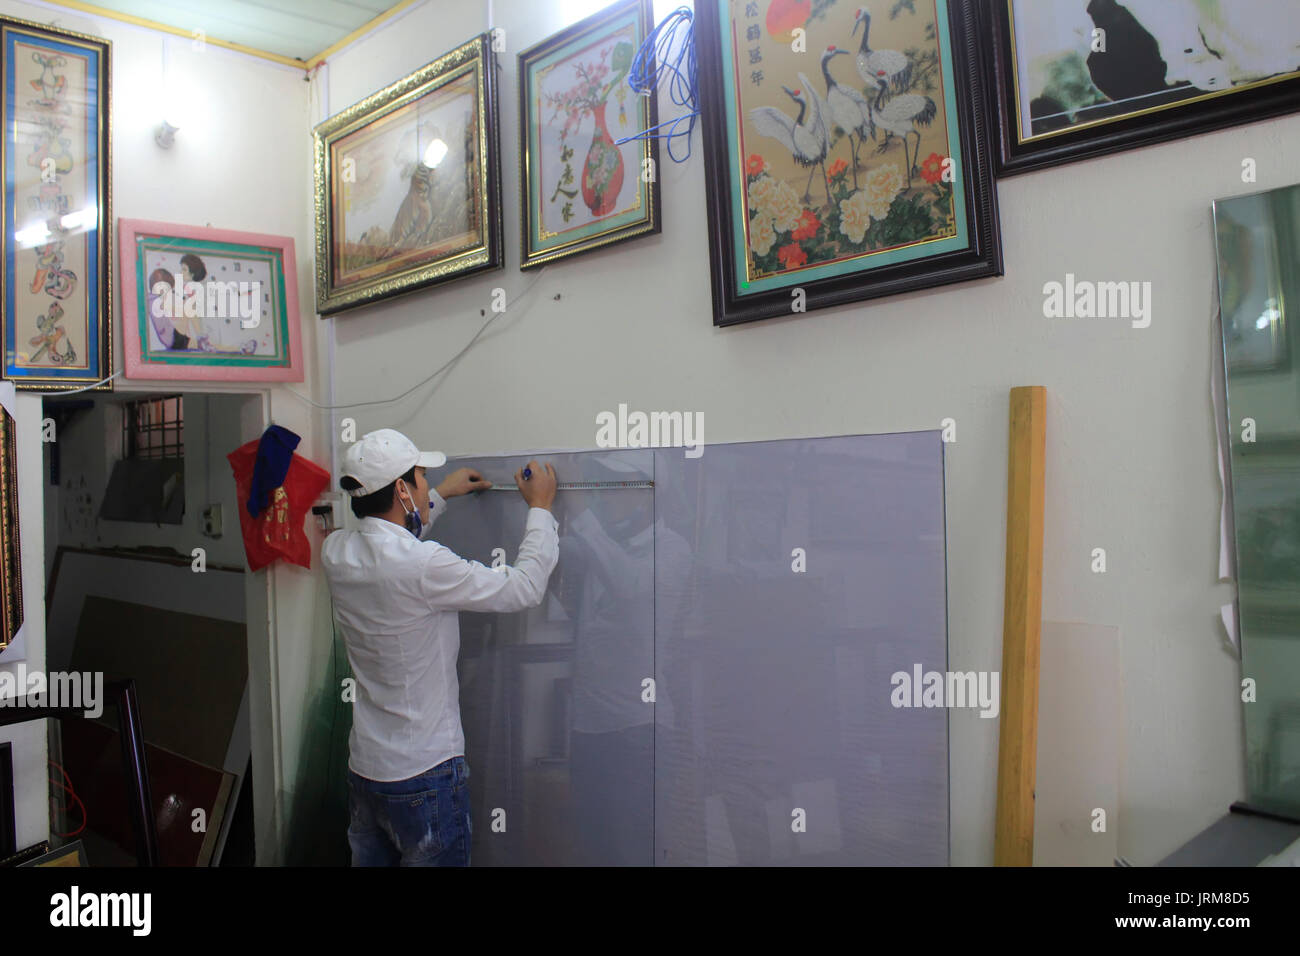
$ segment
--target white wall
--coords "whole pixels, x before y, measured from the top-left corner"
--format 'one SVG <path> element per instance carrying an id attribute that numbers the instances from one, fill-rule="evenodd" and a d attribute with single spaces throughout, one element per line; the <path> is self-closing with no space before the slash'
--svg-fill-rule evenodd
<path id="1" fill-rule="evenodd" d="M 958 422 L 948 459 L 950 667 L 1000 670 L 1004 562 L 1008 388 L 1037 383 L 1049 389 L 1047 511 L 1043 618 L 1119 628 L 1125 718 L 1118 851 L 1139 864 L 1155 863 L 1245 795 L 1237 661 L 1224 652 L 1215 618 L 1232 589 L 1216 583 L 1218 490 L 1209 385 L 1215 267 L 1210 212 L 1212 199 L 1285 185 L 1297 177 L 1288 157 L 1300 149 L 1300 117 L 1288 117 L 1009 179 L 1000 184 L 1006 277 L 719 331 L 711 323 L 701 141 L 686 165 L 661 164 L 664 234 L 548 266 L 539 275 L 519 273 L 516 54 L 600 5 L 494 0 L 490 9 L 508 36 L 500 71 L 506 270 L 337 317 L 336 401 L 369 401 L 399 394 L 459 351 L 481 326 L 494 286 L 506 288 L 512 306 L 444 378 L 397 405 L 354 410 L 359 432 L 389 424 L 448 454 L 594 445 L 596 413 L 626 403 L 633 409 L 703 411 L 712 442 L 934 428 L 947 416 Z M 426 3 L 333 58 L 324 74 L 330 113 L 337 112 L 488 27 L 488 2 Z M 952 860 L 960 865 L 992 863 L 998 722 L 956 712 L 951 718 Z M 1151 281 L 1154 307 L 1150 328 L 1134 330 L 1126 320 L 1044 319 L 1042 286 L 1071 272 L 1082 279 Z M 1241 183 L 1241 160 L 1258 160 L 1259 182 Z M 1108 573 L 1091 573 L 1091 550 L 1107 549 Z M 657 20 L 677 5 L 660 0 Z M 661 101 L 661 121 L 677 114 Z"/>
<path id="2" fill-rule="evenodd" d="M 112 40 L 112 215 L 293 236 L 296 245 L 307 380 L 289 387 L 317 400 L 316 331 L 312 291 L 311 154 L 308 118 L 308 86 L 301 71 L 212 47 L 195 50 L 190 41 L 53 6 L 0 0 L 0 13 Z M 272 707 L 280 669 L 278 634 L 294 632 L 284 643 L 292 654 L 296 642 L 309 639 L 303 622 L 318 613 L 317 572 L 278 566 L 249 577 L 250 679 L 255 775 L 255 806 L 259 862 L 272 863 L 278 857 L 279 775 L 296 761 L 294 730 L 301 702 L 288 695 L 285 720 Z M 40 395 L 20 393 L 19 495 L 22 512 L 22 552 L 31 667 L 44 664 L 42 511 L 44 494 L 40 443 Z M 319 431 L 308 406 L 281 385 L 255 390 L 252 408 L 242 408 L 241 440 L 252 439 L 272 420 L 302 435 L 299 453 L 322 462 Z M 38 729 L 15 755 L 22 845 L 45 838 L 47 823 L 44 733 Z M 192 111 L 170 151 L 159 150 L 153 139 L 165 87 L 182 81 L 191 90 Z M 235 392 L 239 389 L 204 383 L 173 385 L 118 379 L 118 392 Z M 121 332 L 114 303 L 114 350 L 117 367 L 121 368 Z M 167 49 L 168 83 L 162 82 L 164 43 Z M 289 726 L 287 748 L 276 736 L 285 725 Z M 196 533 L 194 547 L 212 543 Z"/>

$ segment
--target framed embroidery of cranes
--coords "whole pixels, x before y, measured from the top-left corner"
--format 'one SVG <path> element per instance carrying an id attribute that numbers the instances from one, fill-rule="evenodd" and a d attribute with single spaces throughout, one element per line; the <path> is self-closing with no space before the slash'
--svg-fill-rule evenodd
<path id="1" fill-rule="evenodd" d="M 1231 3 L 1206 3 L 1196 0 L 1114 0 L 1086 4 L 1073 0 L 995 0 L 993 7 L 994 71 L 1000 127 L 999 176 L 1110 153 L 1300 110 L 1300 46 L 1292 26 L 1300 16 L 1300 0 L 1235 0 Z"/>
<path id="2" fill-rule="evenodd" d="M 502 243 L 496 74 L 491 35 L 484 33 L 319 125 L 315 131 L 315 185 L 317 312 L 327 315 L 435 284 L 497 268 L 502 265 Z"/>
<path id="3" fill-rule="evenodd" d="M 1002 263 L 984 74 L 987 28 L 981 3 L 971 0 L 848 0 L 703 0 L 695 6 L 715 325 L 725 325 L 790 314 L 1002 273 Z"/>
<path id="4" fill-rule="evenodd" d="M 0 164 L 6 172 L 3 199 L 3 331 L 5 355 L 2 377 L 13 381 L 16 388 L 49 391 L 89 388 L 112 390 L 112 373 L 110 207 L 110 43 L 106 40 L 31 22 L 0 18 L 0 62 L 4 67 L 2 108 L 5 136 L 0 139 Z"/>
<path id="5" fill-rule="evenodd" d="M 649 137 L 619 142 L 657 124 L 655 98 L 634 95 L 627 84 L 635 56 L 653 27 L 652 0 L 621 0 L 520 54 L 519 62 L 521 209 L 521 268 L 525 269 L 620 241 L 661 231 L 656 139 Z"/>

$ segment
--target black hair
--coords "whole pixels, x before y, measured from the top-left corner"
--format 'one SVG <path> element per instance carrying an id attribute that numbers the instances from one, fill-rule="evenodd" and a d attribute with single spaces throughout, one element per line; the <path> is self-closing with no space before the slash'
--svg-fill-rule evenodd
<path id="1" fill-rule="evenodd" d="M 394 505 L 396 494 L 396 479 L 394 481 L 376 491 L 364 496 L 351 497 L 351 508 L 357 518 L 386 514 Z M 360 487 L 360 482 L 349 476 L 343 476 L 340 481 L 340 485 L 346 492 Z M 400 477 L 412 488 L 416 486 L 415 465 Z"/>
<path id="2" fill-rule="evenodd" d="M 201 282 L 206 276 L 206 267 L 200 258 L 193 253 L 182 256 L 181 263 L 188 268 L 192 277 L 192 281 Z"/>

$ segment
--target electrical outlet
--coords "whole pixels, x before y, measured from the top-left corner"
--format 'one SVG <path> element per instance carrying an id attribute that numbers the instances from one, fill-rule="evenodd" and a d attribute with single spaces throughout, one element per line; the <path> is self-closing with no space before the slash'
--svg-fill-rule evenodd
<path id="1" fill-rule="evenodd" d="M 218 504 L 212 504 L 202 512 L 203 534 L 208 537 L 217 538 L 222 537 L 222 506 Z"/>
<path id="2" fill-rule="evenodd" d="M 344 524 L 344 496 L 337 492 L 327 492 L 314 502 L 311 511 L 321 522 L 322 529 L 326 534 L 342 528 Z"/>

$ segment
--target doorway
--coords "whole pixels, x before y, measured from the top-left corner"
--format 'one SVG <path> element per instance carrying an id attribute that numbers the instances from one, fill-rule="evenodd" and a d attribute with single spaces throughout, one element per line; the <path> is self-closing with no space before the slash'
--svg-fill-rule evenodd
<path id="1" fill-rule="evenodd" d="M 260 393 L 202 393 L 165 389 L 46 396 L 43 414 L 55 437 L 44 444 L 47 670 L 136 680 L 162 862 L 171 865 L 251 865 L 255 862 L 251 709 L 268 696 L 253 684 L 266 667 L 251 666 L 267 650 L 266 578 L 246 574 L 235 484 L 225 454 L 259 435 L 265 426 L 265 396 Z M 135 865 L 131 827 L 120 798 L 123 774 L 112 707 L 97 719 L 50 721 L 51 845 L 81 839 L 89 865 Z"/>

